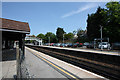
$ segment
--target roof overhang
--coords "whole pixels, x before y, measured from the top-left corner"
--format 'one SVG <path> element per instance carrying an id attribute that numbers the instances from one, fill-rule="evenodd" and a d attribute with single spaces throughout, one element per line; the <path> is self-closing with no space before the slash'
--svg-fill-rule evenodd
<path id="1" fill-rule="evenodd" d="M 5 29 L 0 29 L 0 31 L 14 32 L 19 33 L 30 34 L 30 32 L 24 31 L 13 30 Z"/>

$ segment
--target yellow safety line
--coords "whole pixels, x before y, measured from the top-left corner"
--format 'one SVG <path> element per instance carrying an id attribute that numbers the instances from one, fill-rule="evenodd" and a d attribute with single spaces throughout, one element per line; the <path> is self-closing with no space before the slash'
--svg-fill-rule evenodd
<path id="1" fill-rule="evenodd" d="M 80 79 L 78 79 L 74 76 L 65 71 L 52 63 L 47 60 L 43 58 L 37 53 L 36 55 L 35 53 L 35 55 L 45 61 L 58 69 L 63 72 L 75 79 L 78 80 Z M 34 53 L 33 52 L 33 54 L 34 54 Z M 37 54 L 38 54 L 38 55 L 37 56 Z"/>

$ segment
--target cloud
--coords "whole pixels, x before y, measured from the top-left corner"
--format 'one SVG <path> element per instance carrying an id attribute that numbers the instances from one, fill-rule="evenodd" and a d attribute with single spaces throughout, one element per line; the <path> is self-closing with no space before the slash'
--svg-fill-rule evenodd
<path id="1" fill-rule="evenodd" d="M 64 18 L 77 14 L 89 9 L 94 7 L 98 5 L 95 4 L 90 4 L 83 6 L 81 9 L 81 6 L 78 10 L 74 11 L 68 13 L 63 15 L 62 18 Z"/>

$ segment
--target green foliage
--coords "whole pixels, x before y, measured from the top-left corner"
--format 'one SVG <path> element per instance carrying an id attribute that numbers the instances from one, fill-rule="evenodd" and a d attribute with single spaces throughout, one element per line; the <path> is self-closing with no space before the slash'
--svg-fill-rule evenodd
<path id="1" fill-rule="evenodd" d="M 45 35 L 41 33 L 36 36 L 39 38 L 44 39 L 45 37 Z"/>
<path id="2" fill-rule="evenodd" d="M 30 40 L 25 40 L 25 43 L 30 43 Z"/>
<path id="3" fill-rule="evenodd" d="M 42 39 L 43 43 L 45 43 L 45 35 L 41 33 L 37 35 L 37 37 Z"/>
<path id="4" fill-rule="evenodd" d="M 31 35 L 34 37 L 35 37 L 35 35 Z"/>
<path id="5" fill-rule="evenodd" d="M 66 32 L 62 29 L 64 28 L 60 28 L 58 27 L 56 32 L 56 36 L 59 42 L 63 40 L 63 34 Z"/>
<path id="6" fill-rule="evenodd" d="M 98 8 L 95 14 L 88 15 L 87 24 L 87 35 L 90 41 L 94 40 L 94 38 L 100 38 L 100 25 L 103 25 L 104 21 L 103 20 L 104 16 L 102 15 L 101 11 L 105 10 L 99 7 Z"/>
<path id="7" fill-rule="evenodd" d="M 64 35 L 65 38 L 64 39 L 69 41 L 70 43 L 72 39 L 73 39 L 74 35 L 74 34 L 70 32 L 69 33 Z"/>
<path id="8" fill-rule="evenodd" d="M 35 41 L 34 40 L 30 40 L 30 43 L 34 43 Z"/>
<path id="9" fill-rule="evenodd" d="M 120 4 L 117 2 L 110 2 L 106 4 L 106 9 L 98 8 L 96 13 L 89 15 L 88 14 L 87 25 L 87 35 L 90 41 L 91 41 L 95 38 L 100 38 L 100 25 L 103 26 L 103 37 L 106 38 L 104 37 L 108 37 L 110 38 L 110 42 L 120 42 L 120 39 L 117 38 L 120 37 Z"/>
<path id="10" fill-rule="evenodd" d="M 120 6 L 119 2 L 110 2 L 106 4 L 107 9 L 104 11 L 106 11 L 105 15 L 107 16 L 106 21 L 107 24 L 105 26 L 104 32 L 106 32 L 106 36 L 107 34 L 110 38 L 111 42 L 120 42 L 120 39 L 117 38 L 120 37 Z"/>
<path id="11" fill-rule="evenodd" d="M 74 36 L 77 32 L 75 29 L 73 32 Z"/>
<path id="12" fill-rule="evenodd" d="M 50 43 L 56 43 L 57 41 L 56 35 L 55 34 L 51 32 L 47 32 L 45 35 L 45 43 L 49 43 L 49 36 L 50 38 Z"/>
<path id="13" fill-rule="evenodd" d="M 81 29 L 78 29 L 77 32 L 77 36 L 80 37 L 84 36 L 85 31 Z"/>
<path id="14" fill-rule="evenodd" d="M 77 32 L 77 37 L 78 35 L 76 42 L 85 42 L 87 38 L 86 33 L 86 31 L 81 29 L 78 29 Z"/>

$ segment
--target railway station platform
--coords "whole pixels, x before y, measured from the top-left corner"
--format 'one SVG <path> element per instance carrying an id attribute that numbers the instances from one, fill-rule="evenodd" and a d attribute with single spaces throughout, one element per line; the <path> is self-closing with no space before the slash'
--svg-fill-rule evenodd
<path id="1" fill-rule="evenodd" d="M 0 62 L 2 65 L 2 80 L 7 79 L 14 79 L 17 74 L 17 70 L 16 65 L 17 62 L 16 57 L 16 49 L 5 49 L 7 50 L 3 50 L 2 53 L 3 53 L 2 56 L 2 61 L 0 61 Z"/>
<path id="2" fill-rule="evenodd" d="M 88 52 L 100 54 L 113 55 L 120 56 L 120 52 L 107 51 L 95 50 L 90 49 L 86 49 L 74 48 L 61 47 L 48 46 L 41 46 L 43 47 L 47 47 L 60 49 L 71 50 L 75 51 Z"/>
<path id="3" fill-rule="evenodd" d="M 98 79 L 96 80 L 103 80 L 107 79 L 101 76 L 86 70 L 81 68 L 68 63 L 58 59 L 45 54 L 32 49 L 27 47 L 25 47 L 25 61 L 24 61 L 26 65 L 26 66 L 28 69 L 29 75 L 33 78 L 52 78 L 57 79 L 55 78 L 60 79 L 65 79 L 65 80 L 69 78 L 74 78 L 76 80 L 76 79 L 78 80 L 82 79 L 85 80 L 87 79 L 92 80 L 96 79 L 94 80 Z"/>

